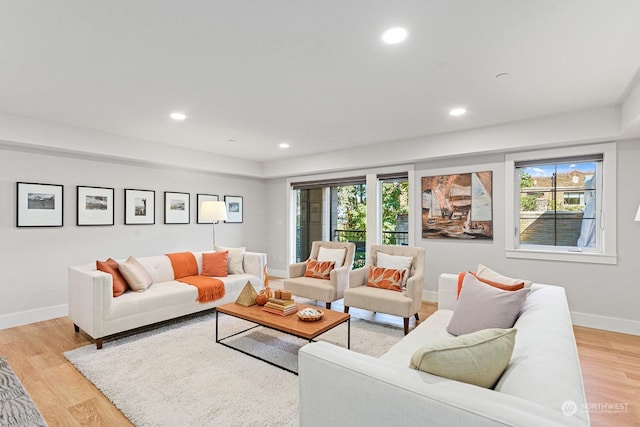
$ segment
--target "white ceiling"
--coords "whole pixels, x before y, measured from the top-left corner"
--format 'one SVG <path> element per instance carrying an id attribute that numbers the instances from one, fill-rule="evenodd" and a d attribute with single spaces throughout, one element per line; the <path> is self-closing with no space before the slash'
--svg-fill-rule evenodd
<path id="1" fill-rule="evenodd" d="M 397 1 L 381 0 L 270 1 L 172 0 L 0 0 L 0 111 L 133 137 L 253 160 L 270 160 L 291 156 L 304 156 L 338 149 L 449 132 L 621 103 L 638 77 L 640 62 L 640 0 L 436 0 Z M 407 28 L 410 35 L 404 44 L 391 46 L 380 43 L 380 34 L 393 25 Z M 448 117 L 449 108 L 467 106 L 468 115 L 458 118 Z M 184 122 L 174 122 L 167 115 L 180 110 L 189 116 Z M 288 150 L 278 149 L 278 143 L 287 141 L 291 146 Z M 510 77 L 497 79 L 496 74 L 507 72 Z"/>

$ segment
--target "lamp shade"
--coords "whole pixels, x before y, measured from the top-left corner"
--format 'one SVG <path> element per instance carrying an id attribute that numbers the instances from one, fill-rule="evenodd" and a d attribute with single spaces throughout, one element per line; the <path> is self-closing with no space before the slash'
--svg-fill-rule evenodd
<path id="1" fill-rule="evenodd" d="M 639 206 L 637 211 L 636 213 L 635 220 L 636 222 L 640 222 L 640 206 Z"/>
<path id="2" fill-rule="evenodd" d="M 227 220 L 227 213 L 226 206 L 225 202 L 221 201 L 205 201 L 201 203 L 200 212 L 200 217 L 202 220 L 209 221 Z"/>

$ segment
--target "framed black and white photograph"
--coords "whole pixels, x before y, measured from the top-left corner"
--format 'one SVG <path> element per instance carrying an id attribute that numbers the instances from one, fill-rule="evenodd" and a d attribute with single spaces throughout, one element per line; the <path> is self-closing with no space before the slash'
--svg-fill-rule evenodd
<path id="1" fill-rule="evenodd" d="M 164 224 L 190 224 L 190 193 L 170 192 L 164 192 L 165 204 L 165 211 Z"/>
<path id="2" fill-rule="evenodd" d="M 225 194 L 224 199 L 227 210 L 227 215 L 228 219 L 224 223 L 243 223 L 243 200 L 242 196 L 226 196 Z"/>
<path id="3" fill-rule="evenodd" d="M 198 224 L 212 224 L 214 221 L 206 220 L 201 218 L 201 211 L 202 203 L 206 201 L 219 201 L 219 195 L 203 194 L 197 194 L 197 201 L 196 205 L 197 221 Z M 218 221 L 215 222 L 218 223 Z"/>
<path id="4" fill-rule="evenodd" d="M 63 227 L 63 185 L 17 182 L 17 227 Z"/>
<path id="5" fill-rule="evenodd" d="M 114 225 L 114 188 L 83 186 L 77 186 L 77 226 L 95 226 Z"/>
<path id="6" fill-rule="evenodd" d="M 125 189 L 125 225 L 148 225 L 155 224 L 155 191 L 149 190 Z"/>

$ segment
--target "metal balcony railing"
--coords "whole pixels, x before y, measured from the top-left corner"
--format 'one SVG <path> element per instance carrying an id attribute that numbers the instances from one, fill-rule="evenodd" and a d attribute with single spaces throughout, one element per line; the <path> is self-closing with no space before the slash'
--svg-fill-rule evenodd
<path id="1" fill-rule="evenodd" d="M 359 268 L 364 266 L 366 262 L 366 230 L 334 230 L 332 234 L 332 240 L 340 242 L 352 242 L 356 245 L 356 250 L 354 258 L 354 264 L 353 268 Z M 390 231 L 384 231 L 382 237 L 382 244 L 389 245 L 408 245 L 408 232 Z M 300 228 L 296 229 L 296 253 L 299 261 L 303 260 L 309 254 L 300 254 Z"/>
<path id="2" fill-rule="evenodd" d="M 352 242 L 355 244 L 356 248 L 354 259 L 354 264 L 353 268 L 359 268 L 364 266 L 366 262 L 366 230 L 334 230 L 332 240 L 340 242 Z M 408 232 L 384 231 L 382 237 L 382 244 L 389 245 L 408 245 Z"/>

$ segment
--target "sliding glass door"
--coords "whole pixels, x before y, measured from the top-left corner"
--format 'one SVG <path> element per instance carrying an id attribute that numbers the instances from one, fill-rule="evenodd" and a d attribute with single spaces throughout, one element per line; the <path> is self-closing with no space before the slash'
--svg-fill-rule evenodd
<path id="1" fill-rule="evenodd" d="M 296 262 L 305 261 L 308 257 L 311 250 L 311 242 L 318 240 L 325 240 L 325 235 L 323 225 L 323 219 L 324 205 L 323 200 L 324 188 L 295 189 L 296 199 Z"/>
<path id="2" fill-rule="evenodd" d="M 297 262 L 306 260 L 309 256 L 312 242 L 319 240 L 328 240 L 342 242 L 354 242 L 357 248 L 356 259 L 356 266 L 363 266 L 366 247 L 366 186 L 364 177 L 354 177 L 337 180 L 327 180 L 292 184 L 296 202 L 296 239 L 295 258 Z"/>
<path id="3" fill-rule="evenodd" d="M 373 244 L 398 245 L 409 245 L 409 185 L 407 173 L 403 173 L 374 175 L 291 183 L 295 204 L 295 260 L 300 263 L 309 257 L 312 242 L 317 240 L 344 242 L 353 242 L 356 247 L 354 262 L 354 268 L 363 267 L 366 261 L 367 247 Z M 371 185 L 376 188 L 367 189 L 367 176 Z M 367 224 L 372 228 L 367 240 Z M 368 190 L 372 191 L 372 197 L 367 197 Z M 371 221 L 367 222 L 370 215 Z"/>

